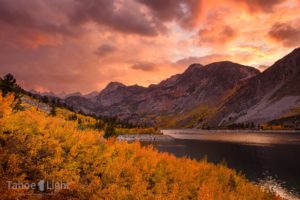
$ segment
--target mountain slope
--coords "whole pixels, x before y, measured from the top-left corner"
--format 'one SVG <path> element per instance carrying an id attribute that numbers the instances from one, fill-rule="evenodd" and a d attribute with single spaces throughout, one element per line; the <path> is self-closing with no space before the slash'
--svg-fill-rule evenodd
<path id="1" fill-rule="evenodd" d="M 252 78 L 227 100 L 214 117 L 210 120 L 210 124 L 215 126 L 218 125 L 232 123 L 250 122 L 259 123 L 269 121 L 278 118 L 288 112 L 292 109 L 300 105 L 300 47 L 275 63 L 269 68 L 262 73 Z"/>
<path id="2" fill-rule="evenodd" d="M 99 94 L 93 102 L 83 97 L 74 97 L 66 99 L 66 103 L 76 108 L 76 107 L 86 111 L 111 116 L 116 116 L 122 119 L 126 119 L 133 123 L 144 124 L 152 124 L 160 123 L 164 126 L 169 126 L 160 120 L 162 116 L 172 117 L 181 115 L 185 115 L 185 118 L 193 118 L 196 113 L 190 112 L 199 107 L 212 108 L 218 104 L 239 85 L 242 84 L 250 78 L 260 73 L 259 71 L 253 68 L 226 61 L 210 64 L 205 66 L 198 64 L 192 64 L 186 71 L 181 74 L 176 75 L 169 78 L 156 85 L 152 85 L 147 88 L 135 85 L 133 86 L 126 86 L 120 83 L 112 82 L 102 91 Z M 182 125 L 186 124 L 187 119 L 183 119 Z M 206 112 L 206 110 L 201 108 L 199 112 Z"/>

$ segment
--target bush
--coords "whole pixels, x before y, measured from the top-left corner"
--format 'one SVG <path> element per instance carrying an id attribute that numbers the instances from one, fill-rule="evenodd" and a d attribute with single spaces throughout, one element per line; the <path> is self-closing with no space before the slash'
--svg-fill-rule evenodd
<path id="1" fill-rule="evenodd" d="M 6 181 L 37 182 L 42 179 L 51 180 L 62 180 L 68 183 L 69 189 L 60 191 L 51 195 L 43 195 L 47 199 L 172 199 L 246 199 L 277 199 L 275 195 L 267 191 L 263 191 L 258 187 L 225 166 L 208 163 L 204 160 L 199 162 L 186 158 L 177 158 L 166 153 L 159 153 L 151 147 L 141 147 L 139 143 L 132 143 L 118 142 L 112 139 L 104 140 L 101 132 L 94 130 L 80 130 L 76 121 L 70 121 L 61 117 L 59 112 L 55 117 L 33 108 L 29 108 L 23 111 L 12 112 L 13 97 L 9 95 L 4 98 L 0 98 L 0 110 L 1 114 L 0 121 L 0 199 L 16 199 L 41 198 L 30 194 L 37 191 L 21 190 L 8 190 Z"/>

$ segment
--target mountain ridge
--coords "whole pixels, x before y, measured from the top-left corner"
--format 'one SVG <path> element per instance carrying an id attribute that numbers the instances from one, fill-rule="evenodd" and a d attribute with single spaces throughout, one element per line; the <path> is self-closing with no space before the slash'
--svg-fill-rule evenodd
<path id="1" fill-rule="evenodd" d="M 300 107 L 300 91 L 299 87 L 300 79 L 300 48 L 297 48 L 287 55 L 277 61 L 265 71 L 261 72 L 255 68 L 228 61 L 222 61 L 204 65 L 196 63 L 191 64 L 185 71 L 180 74 L 176 74 L 164 80 L 157 84 L 153 84 L 147 87 L 135 85 L 127 86 L 119 82 L 111 82 L 102 90 L 98 94 L 94 93 L 92 97 L 84 96 L 72 96 L 64 99 L 65 103 L 75 109 L 90 113 L 108 116 L 113 116 L 137 124 L 157 125 L 161 127 L 194 127 L 198 128 L 215 127 L 222 127 L 237 123 L 253 123 L 257 124 L 274 120 L 287 113 L 299 105 Z"/>
<path id="2" fill-rule="evenodd" d="M 277 61 L 265 71 L 252 78 L 247 84 L 243 86 L 223 105 L 221 110 L 211 122 L 213 124 L 219 122 L 219 126 L 227 120 L 227 123 L 243 122 L 252 121 L 258 123 L 273 120 L 273 119 L 281 116 L 293 107 L 300 106 L 300 91 L 299 87 L 300 79 L 300 48 L 297 48 L 287 55 Z"/>
<path id="3" fill-rule="evenodd" d="M 175 75 L 155 85 L 151 85 L 147 88 L 135 85 L 133 86 L 125 86 L 124 84 L 112 82 L 97 95 L 94 107 L 89 111 L 104 115 L 114 116 L 131 121 L 133 123 L 148 124 L 153 125 L 158 122 L 157 116 L 164 115 L 176 115 L 179 113 L 188 112 L 202 104 L 213 106 L 219 103 L 219 99 L 227 92 L 233 89 L 236 85 L 252 76 L 259 74 L 260 72 L 254 68 L 227 61 L 206 65 L 196 64 L 190 65 L 183 73 Z M 82 110 L 86 109 L 82 98 L 78 98 L 78 106 L 76 106 L 76 98 L 66 100 L 68 104 L 74 107 L 78 107 Z M 91 105 L 88 99 L 87 104 Z"/>

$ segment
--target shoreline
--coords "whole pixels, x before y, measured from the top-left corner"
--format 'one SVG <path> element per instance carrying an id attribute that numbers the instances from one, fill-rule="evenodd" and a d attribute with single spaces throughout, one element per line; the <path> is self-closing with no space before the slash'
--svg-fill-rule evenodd
<path id="1" fill-rule="evenodd" d="M 172 130 L 173 134 L 183 133 L 188 134 L 207 133 L 284 133 L 299 133 L 300 135 L 300 130 L 249 130 L 241 129 L 243 130 L 233 130 L 225 129 L 227 130 L 213 129 L 209 130 L 197 129 L 161 129 L 160 131 L 164 134 Z"/>
<path id="2" fill-rule="evenodd" d="M 117 140 L 122 141 L 168 141 L 173 140 L 175 139 L 171 136 L 167 135 L 157 135 L 145 134 L 141 135 L 135 134 L 128 134 L 124 135 L 119 135 L 117 138 Z"/>
<path id="3" fill-rule="evenodd" d="M 300 130 L 211 130 L 191 129 L 162 129 L 160 130 L 162 134 L 159 135 L 155 134 L 129 134 L 119 135 L 117 138 L 118 141 L 130 141 L 128 142 L 137 141 L 168 141 L 178 139 L 199 139 L 197 138 L 182 138 L 177 136 L 189 135 L 192 136 L 202 135 L 203 137 L 203 134 L 208 136 L 211 135 L 215 134 L 217 135 L 221 134 L 225 134 L 224 136 L 238 133 L 253 134 L 300 134 Z"/>

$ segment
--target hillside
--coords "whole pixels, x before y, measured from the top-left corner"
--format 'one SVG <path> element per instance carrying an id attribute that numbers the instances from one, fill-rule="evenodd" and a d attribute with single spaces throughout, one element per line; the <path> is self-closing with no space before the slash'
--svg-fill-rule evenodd
<path id="1" fill-rule="evenodd" d="M 210 122 L 211 124 L 220 125 L 226 123 L 236 123 L 251 122 L 258 123 L 267 122 L 279 118 L 288 113 L 292 110 L 300 106 L 300 47 L 283 58 L 276 62 L 269 68 L 262 73 L 249 80 L 248 83 L 239 88 L 222 106 L 218 112 Z"/>
<path id="2" fill-rule="evenodd" d="M 224 62 L 213 63 L 205 66 L 198 64 L 192 64 L 186 71 L 181 74 L 176 75 L 169 78 L 156 85 L 152 85 L 147 88 L 141 87 L 136 85 L 132 86 L 126 86 L 120 83 L 111 83 L 92 100 L 82 97 L 72 97 L 65 99 L 66 104 L 78 109 L 93 113 L 100 113 L 109 116 L 115 116 L 121 119 L 125 119 L 135 124 L 142 124 L 168 126 L 164 121 L 164 117 L 170 118 L 185 115 L 200 107 L 199 111 L 208 108 L 214 108 L 239 85 L 244 83 L 248 79 L 260 73 L 259 71 L 253 68 L 226 61 Z M 182 124 L 186 126 L 186 122 L 192 118 L 197 118 L 198 112 L 193 115 L 189 115 L 185 118 L 178 121 L 178 125 Z"/>
<path id="3" fill-rule="evenodd" d="M 0 174 L 1 178 L 0 185 L 0 199 L 30 198 L 38 198 L 43 197 L 50 199 L 195 199 L 199 198 L 204 199 L 281 199 L 269 192 L 263 191 L 232 170 L 222 165 L 216 165 L 208 163 L 204 160 L 199 162 L 185 158 L 180 159 L 165 153 L 159 153 L 151 147 L 142 147 L 137 143 L 130 144 L 103 139 L 101 132 L 90 129 L 81 129 L 77 121 L 69 121 L 60 115 L 52 116 L 43 111 L 29 105 L 24 105 L 26 110 L 13 110 L 15 104 L 13 95 L 8 95 L 4 98 L 0 94 Z M 41 180 L 56 181 L 63 181 L 66 186 L 62 189 L 48 189 L 41 194 L 35 189 L 7 189 L 7 181 L 19 182 L 36 183 Z"/>

